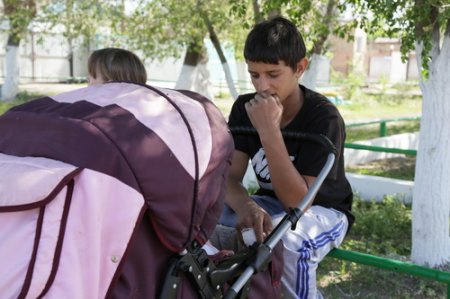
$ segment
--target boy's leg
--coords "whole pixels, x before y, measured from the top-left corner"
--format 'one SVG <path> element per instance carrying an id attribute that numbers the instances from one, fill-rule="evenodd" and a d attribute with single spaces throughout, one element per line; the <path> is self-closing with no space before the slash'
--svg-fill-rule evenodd
<path id="1" fill-rule="evenodd" d="M 347 231 L 348 223 L 346 216 L 342 213 L 333 209 L 329 209 L 319 206 L 313 206 L 300 218 L 295 231 L 289 230 L 283 238 L 284 250 L 284 270 L 282 279 L 284 298 L 307 298 L 309 299 L 322 298 L 316 287 L 316 272 L 318 264 L 328 253 L 332 249 L 339 246 L 342 242 Z M 278 216 L 274 218 L 274 226 L 281 220 L 282 216 Z"/>
<path id="2" fill-rule="evenodd" d="M 288 299 L 293 298 L 301 298 L 316 299 L 319 295 L 316 285 L 316 272 L 318 264 L 328 253 L 332 249 L 339 246 L 342 242 L 345 236 L 348 226 L 348 221 L 344 213 L 319 206 L 312 206 L 298 221 L 295 232 L 289 229 L 283 237 L 284 251 L 284 267 L 282 281 L 284 298 Z M 252 196 L 255 201 L 273 217 L 273 227 L 275 227 L 284 216 L 283 208 L 277 199 L 266 196 Z M 219 223 L 229 226 L 235 226 L 236 216 L 232 210 L 226 207 Z M 223 239 L 230 241 L 230 234 L 226 230 L 221 233 Z"/>
<path id="3" fill-rule="evenodd" d="M 234 227 L 226 226 L 221 224 L 217 224 L 214 231 L 211 235 L 209 240 L 211 244 L 220 250 L 231 250 L 237 252 L 245 247 L 240 243 L 238 238 L 236 229 Z"/>

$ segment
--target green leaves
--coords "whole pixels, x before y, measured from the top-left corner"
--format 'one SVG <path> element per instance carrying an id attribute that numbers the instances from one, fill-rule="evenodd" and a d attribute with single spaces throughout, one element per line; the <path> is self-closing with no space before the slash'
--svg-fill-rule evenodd
<path id="1" fill-rule="evenodd" d="M 421 45 L 422 52 L 417 54 L 421 56 L 422 66 L 422 76 L 427 79 L 429 66 L 439 52 L 440 42 L 440 38 L 448 27 L 450 23 L 450 3 L 446 0 L 349 0 L 347 1 L 341 1 L 340 7 L 341 11 L 350 8 L 353 12 L 359 26 L 365 30 L 369 34 L 376 36 L 383 35 L 391 37 L 396 37 L 401 39 L 401 48 L 402 58 L 405 60 L 410 52 L 416 49 L 417 44 Z"/>
<path id="2" fill-rule="evenodd" d="M 22 38 L 26 33 L 27 28 L 29 24 L 36 14 L 36 4 L 34 0 L 3 0 L 4 8 L 4 12 L 9 21 L 9 32 L 8 45 L 18 46 Z"/>
<path id="3" fill-rule="evenodd" d="M 263 7 L 266 15 L 273 11 L 281 11 L 281 14 L 286 16 L 296 24 L 305 41 L 308 50 L 308 55 L 317 54 L 321 55 L 325 54 L 327 50 L 326 41 L 331 34 L 335 34 L 341 37 L 345 37 L 350 36 L 354 25 L 341 25 L 338 23 L 339 13 L 338 6 L 341 4 L 336 0 L 272 0 L 270 1 L 265 1 Z"/>

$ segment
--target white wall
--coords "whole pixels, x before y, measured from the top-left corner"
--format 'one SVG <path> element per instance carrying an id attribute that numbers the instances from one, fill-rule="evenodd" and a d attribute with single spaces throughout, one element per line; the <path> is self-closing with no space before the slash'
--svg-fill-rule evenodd
<path id="1" fill-rule="evenodd" d="M 61 34 L 56 33 L 52 34 L 30 33 L 21 42 L 19 50 L 20 58 L 20 78 L 21 82 L 34 81 L 59 81 L 67 79 L 70 75 L 69 52 L 69 45 L 66 38 Z M 87 73 L 86 67 L 87 63 L 88 49 L 80 43 L 75 43 L 74 50 L 74 76 L 79 77 L 85 77 Z M 0 46 L 0 78 L 5 77 L 5 46 Z M 0 45 L 1 45 L 6 45 L 8 36 L 6 32 L 0 32 Z"/>

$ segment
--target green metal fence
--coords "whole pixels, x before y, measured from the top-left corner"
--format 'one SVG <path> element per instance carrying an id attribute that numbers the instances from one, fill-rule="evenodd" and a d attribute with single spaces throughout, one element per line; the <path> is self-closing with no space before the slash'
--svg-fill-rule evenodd
<path id="1" fill-rule="evenodd" d="M 387 136 L 387 124 L 391 122 L 410 121 L 414 121 L 419 120 L 422 118 L 420 117 L 403 117 L 401 118 L 397 118 L 385 119 L 377 120 L 362 122 L 347 124 L 346 125 L 347 128 L 362 126 L 368 125 L 379 124 L 379 137 L 383 137 Z"/>
<path id="2" fill-rule="evenodd" d="M 386 147 L 375 146 L 367 145 L 352 143 L 345 143 L 344 147 L 354 149 L 374 151 L 378 152 L 395 153 L 416 156 L 417 154 L 417 150 L 406 149 Z M 346 128 L 356 127 L 376 124 L 380 124 L 379 132 L 379 136 L 383 137 L 387 136 L 387 123 L 391 122 L 410 121 L 415 121 L 420 120 L 420 117 L 406 117 L 404 118 L 397 118 L 377 120 L 357 123 L 347 124 Z"/>
<path id="3" fill-rule="evenodd" d="M 371 266 L 396 272 L 408 274 L 419 277 L 433 280 L 447 284 L 447 299 L 450 299 L 450 272 L 447 272 L 429 268 L 410 263 L 400 261 L 357 252 L 339 249 L 334 249 L 326 256 L 338 259 Z"/>
<path id="4" fill-rule="evenodd" d="M 395 153 L 409 155 L 413 155 L 413 156 L 417 155 L 417 150 L 396 148 L 384 147 L 366 145 L 353 143 L 345 143 L 345 148 L 349 148 L 356 149 L 374 151 L 378 152 Z"/>

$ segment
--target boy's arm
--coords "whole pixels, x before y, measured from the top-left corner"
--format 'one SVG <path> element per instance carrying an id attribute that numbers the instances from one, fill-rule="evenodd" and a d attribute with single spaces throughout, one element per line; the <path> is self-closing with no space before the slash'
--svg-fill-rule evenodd
<path id="1" fill-rule="evenodd" d="M 315 180 L 315 177 L 300 174 L 290 159 L 280 130 L 279 130 L 269 134 L 261 134 L 260 139 L 265 152 L 271 177 L 272 186 L 278 198 L 286 209 L 292 207 L 297 207 L 303 199 L 304 197 Z"/>
<path id="2" fill-rule="evenodd" d="M 226 202 L 237 215 L 237 219 L 236 228 L 239 230 L 243 228 L 254 228 L 257 240 L 262 243 L 264 236 L 271 232 L 272 226 L 270 215 L 269 215 L 251 199 L 242 183 L 248 164 L 249 159 L 248 155 L 240 151 L 235 150 L 234 153 L 232 163 L 230 168 L 227 186 Z"/>
<path id="3" fill-rule="evenodd" d="M 258 132 L 262 146 L 263 146 L 268 164 L 272 185 L 277 197 L 286 209 L 292 207 L 297 207 L 303 199 L 312 183 L 313 183 L 316 177 L 306 176 L 299 173 L 290 159 L 280 128 L 281 119 L 283 112 L 283 107 L 278 97 L 269 95 L 259 95 L 257 99 L 250 100 L 245 107 L 252 123 Z"/>

